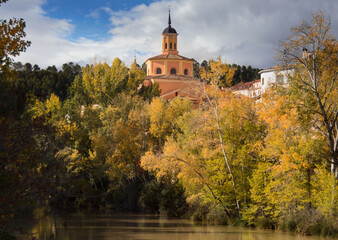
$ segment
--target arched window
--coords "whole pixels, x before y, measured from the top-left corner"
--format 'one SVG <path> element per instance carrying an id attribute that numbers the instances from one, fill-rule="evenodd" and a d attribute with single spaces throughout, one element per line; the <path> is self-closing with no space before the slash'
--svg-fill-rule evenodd
<path id="1" fill-rule="evenodd" d="M 176 74 L 176 70 L 177 69 L 173 68 L 170 70 L 170 74 Z"/>
<path id="2" fill-rule="evenodd" d="M 188 69 L 185 69 L 184 71 L 184 75 L 188 75 Z"/>
<path id="3" fill-rule="evenodd" d="M 161 68 L 157 68 L 156 70 L 156 74 L 161 74 L 162 72 Z"/>

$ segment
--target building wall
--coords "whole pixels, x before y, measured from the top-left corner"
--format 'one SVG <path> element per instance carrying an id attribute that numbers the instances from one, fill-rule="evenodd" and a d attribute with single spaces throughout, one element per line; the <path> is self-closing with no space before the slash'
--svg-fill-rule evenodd
<path id="1" fill-rule="evenodd" d="M 292 70 L 286 70 L 278 71 L 270 70 L 272 71 L 262 72 L 261 74 L 261 78 L 260 76 L 261 82 L 261 92 L 264 93 L 272 84 L 276 84 L 278 76 L 283 76 L 283 84 L 287 84 L 288 82 L 288 75 L 292 73 Z"/>
<path id="2" fill-rule="evenodd" d="M 187 87 L 187 83 L 186 83 L 182 81 L 173 81 L 167 80 L 169 81 L 159 81 L 158 83 L 161 90 L 161 95 L 165 94 L 172 91 L 180 89 L 183 89 Z"/>
<path id="3" fill-rule="evenodd" d="M 165 71 L 164 67 L 164 63 L 165 65 L 164 61 L 152 61 L 152 75 L 155 75 L 156 74 L 156 70 L 157 68 L 161 68 L 162 72 L 163 75 L 164 73 L 164 69 Z"/>
<path id="4" fill-rule="evenodd" d="M 168 100 L 176 96 L 184 97 L 187 96 L 191 97 L 196 95 L 197 94 L 196 89 L 198 83 L 199 85 L 199 82 L 194 80 L 182 81 L 184 80 L 167 80 L 163 79 L 159 81 L 155 81 L 159 84 L 159 88 L 161 89 L 161 95 L 164 99 Z"/>
<path id="5" fill-rule="evenodd" d="M 177 41 L 177 34 L 163 34 L 162 37 L 162 54 L 166 54 L 170 53 L 174 54 L 178 54 L 177 48 L 178 50 Z M 172 47 L 170 49 L 170 43 Z"/>
<path id="6" fill-rule="evenodd" d="M 176 74 L 179 75 L 180 75 L 179 61 L 167 61 L 167 73 L 165 74 L 170 74 L 170 70 L 173 68 L 177 69 L 176 70 Z"/>
<path id="7" fill-rule="evenodd" d="M 184 75 L 184 70 L 187 69 L 188 71 L 188 75 L 186 76 L 191 76 L 192 78 L 193 74 L 193 63 L 191 62 L 183 62 L 182 67 L 183 68 L 182 71 Z"/>

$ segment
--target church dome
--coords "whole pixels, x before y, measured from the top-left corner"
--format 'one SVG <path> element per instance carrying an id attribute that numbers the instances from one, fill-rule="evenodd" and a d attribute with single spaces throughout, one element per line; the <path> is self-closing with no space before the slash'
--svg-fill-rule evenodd
<path id="1" fill-rule="evenodd" d="M 162 34 L 172 33 L 177 34 L 176 30 L 175 29 L 171 27 L 171 22 L 170 11 L 169 9 L 168 23 L 168 27 L 164 29 L 163 33 Z"/>
<path id="2" fill-rule="evenodd" d="M 177 34 L 176 30 L 170 26 L 167 26 L 169 27 L 165 28 L 162 34 L 169 33 L 173 33 Z"/>

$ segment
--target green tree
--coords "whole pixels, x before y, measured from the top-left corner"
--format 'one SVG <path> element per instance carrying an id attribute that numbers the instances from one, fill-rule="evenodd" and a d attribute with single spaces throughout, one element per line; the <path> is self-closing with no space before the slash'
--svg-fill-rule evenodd
<path id="1" fill-rule="evenodd" d="M 57 95 L 63 101 L 70 97 L 70 88 L 76 76 L 81 74 L 81 68 L 78 64 L 74 65 L 73 63 L 63 64 L 62 70 L 57 70 L 55 66 L 50 66 L 45 69 L 41 69 L 36 65 L 32 66 L 30 63 L 26 63 L 23 67 L 21 63 L 15 63 L 14 66 L 17 75 L 16 86 L 21 93 L 27 96 L 33 95 L 37 97 L 42 100 L 46 100 L 53 93 Z"/>
<path id="2" fill-rule="evenodd" d="M 202 66 L 198 63 L 200 62 L 194 61 L 193 66 L 193 76 L 196 78 L 201 78 L 200 73 L 200 68 Z"/>

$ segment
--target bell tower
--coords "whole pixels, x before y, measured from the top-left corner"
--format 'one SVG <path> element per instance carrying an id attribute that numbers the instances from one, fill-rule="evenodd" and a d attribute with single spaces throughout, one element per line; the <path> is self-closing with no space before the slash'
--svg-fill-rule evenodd
<path id="1" fill-rule="evenodd" d="M 178 54 L 177 32 L 171 25 L 171 19 L 170 10 L 169 8 L 168 21 L 168 26 L 162 31 L 162 49 L 161 54 L 150 58 L 146 61 L 147 69 L 147 77 L 145 83 L 150 84 L 157 83 L 161 91 L 161 98 L 169 101 L 176 97 L 186 97 L 190 99 L 194 102 L 198 102 L 200 99 L 194 89 L 198 86 L 201 84 L 199 79 L 194 78 L 193 71 L 193 67 L 194 59 L 185 57 Z"/>
<path id="2" fill-rule="evenodd" d="M 178 35 L 175 29 L 171 27 L 171 20 L 170 11 L 169 9 L 168 23 L 168 27 L 165 29 L 164 30 L 162 34 L 162 54 L 173 54 L 178 55 L 177 46 L 177 35 Z"/>

